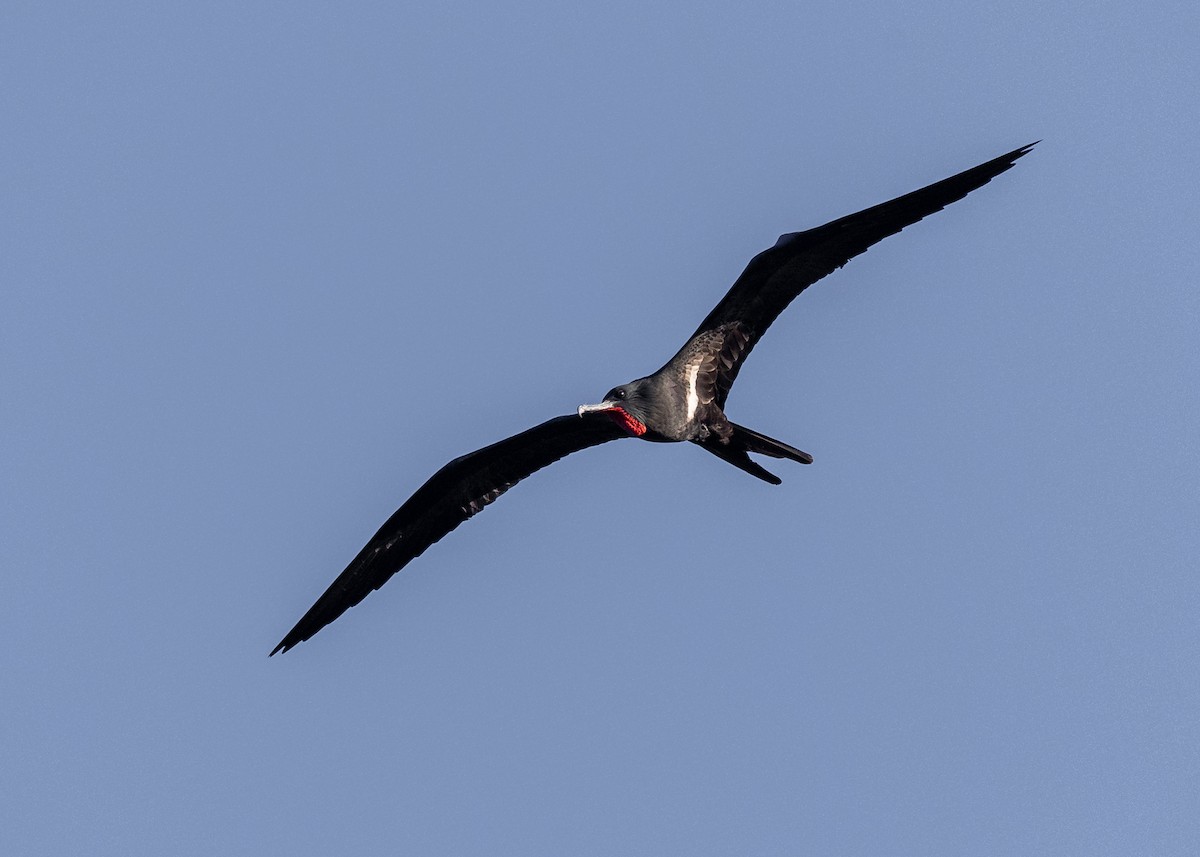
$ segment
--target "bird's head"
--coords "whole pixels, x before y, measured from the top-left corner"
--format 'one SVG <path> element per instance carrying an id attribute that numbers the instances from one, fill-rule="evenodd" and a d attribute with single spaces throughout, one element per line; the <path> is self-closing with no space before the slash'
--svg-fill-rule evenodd
<path id="1" fill-rule="evenodd" d="M 648 379 L 639 380 L 615 387 L 608 392 L 600 403 L 580 405 L 578 409 L 579 416 L 583 417 L 590 413 L 605 413 L 632 435 L 641 436 L 647 433 L 647 419 L 651 409 Z"/>

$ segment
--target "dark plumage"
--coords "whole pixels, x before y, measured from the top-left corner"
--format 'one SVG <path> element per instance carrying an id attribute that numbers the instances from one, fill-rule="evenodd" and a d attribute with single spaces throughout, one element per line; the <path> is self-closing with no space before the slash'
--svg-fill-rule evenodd
<path id="1" fill-rule="evenodd" d="M 747 356 L 772 322 L 803 290 L 881 240 L 960 199 L 1010 168 L 1036 144 L 1030 144 L 922 189 L 810 230 L 782 235 L 774 246 L 754 257 L 739 278 L 674 357 L 655 373 L 612 389 L 600 404 L 580 406 L 577 416 L 559 416 L 519 434 L 453 460 L 436 473 L 401 506 L 270 654 L 287 650 L 317 633 L 433 544 L 526 476 L 576 451 L 628 436 L 661 442 L 690 441 L 756 477 L 776 485 L 781 481 L 750 458 L 749 453 L 811 464 L 809 454 L 728 421 L 723 409 L 730 389 Z"/>

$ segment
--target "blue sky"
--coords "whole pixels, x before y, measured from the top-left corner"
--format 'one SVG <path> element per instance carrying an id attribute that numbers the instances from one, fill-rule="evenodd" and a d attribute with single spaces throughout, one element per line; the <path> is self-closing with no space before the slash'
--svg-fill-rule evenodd
<path id="1" fill-rule="evenodd" d="M 989 8 L 963 3 L 515 4 L 15 4 L 0 31 L 0 228 L 0 563 L 0 847 L 11 854 L 654 854 L 1189 854 L 1200 836 L 1200 583 L 1200 405 L 1196 14 L 1189 3 L 1018 3 Z M 1040 137 L 1039 149 L 983 190 L 865 254 L 800 297 L 757 348 L 728 403 L 732 418 L 815 454 L 811 468 L 779 463 L 783 486 L 769 487 L 692 448 L 622 442 L 578 455 L 523 483 L 309 643 L 270 661 L 265 655 L 400 502 L 446 460 L 573 408 L 662 365 L 758 250 L 801 230 L 906 192 Z"/>

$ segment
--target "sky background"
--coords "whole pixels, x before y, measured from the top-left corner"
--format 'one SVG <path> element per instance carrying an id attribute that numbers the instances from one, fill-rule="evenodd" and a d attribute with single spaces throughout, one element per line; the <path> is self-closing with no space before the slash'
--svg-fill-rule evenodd
<path id="1" fill-rule="evenodd" d="M 1200 19 L 1192 2 L 896 4 L 813 1 L 724 3 L 7 3 L 0 33 L 0 852 L 16 855 L 887 855 L 1185 855 L 1200 841 L 1200 249 Z M 573 408 L 663 364 L 755 254 L 777 239 L 925 185 L 1038 138 L 1045 142 L 994 183 L 855 260 L 796 300 L 756 350 L 728 402 L 732 418 L 815 454 L 812 467 L 773 462 L 785 484 L 772 488 L 687 445 L 613 444 L 577 455 L 526 481 L 309 642 L 270 660 L 268 652 L 394 509 L 445 461 Z"/>

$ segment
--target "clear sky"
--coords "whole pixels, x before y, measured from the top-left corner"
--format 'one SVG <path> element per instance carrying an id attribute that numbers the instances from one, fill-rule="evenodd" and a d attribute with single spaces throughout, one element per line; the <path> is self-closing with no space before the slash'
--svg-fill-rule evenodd
<path id="1" fill-rule="evenodd" d="M 0 852 L 16 855 L 1141 855 L 1193 854 L 1200 837 L 1200 250 L 1200 21 L 1193 3 L 805 2 L 679 3 L 8 3 L 0 36 Z M 815 454 L 812 467 L 773 462 L 785 484 L 772 488 L 691 447 L 622 442 L 580 454 L 526 481 L 312 640 L 272 660 L 265 656 L 389 514 L 446 460 L 588 402 L 667 360 L 756 252 L 776 239 L 906 192 L 1041 137 L 1034 154 L 969 198 L 876 247 L 800 297 L 755 350 L 728 402 L 732 418 Z"/>

